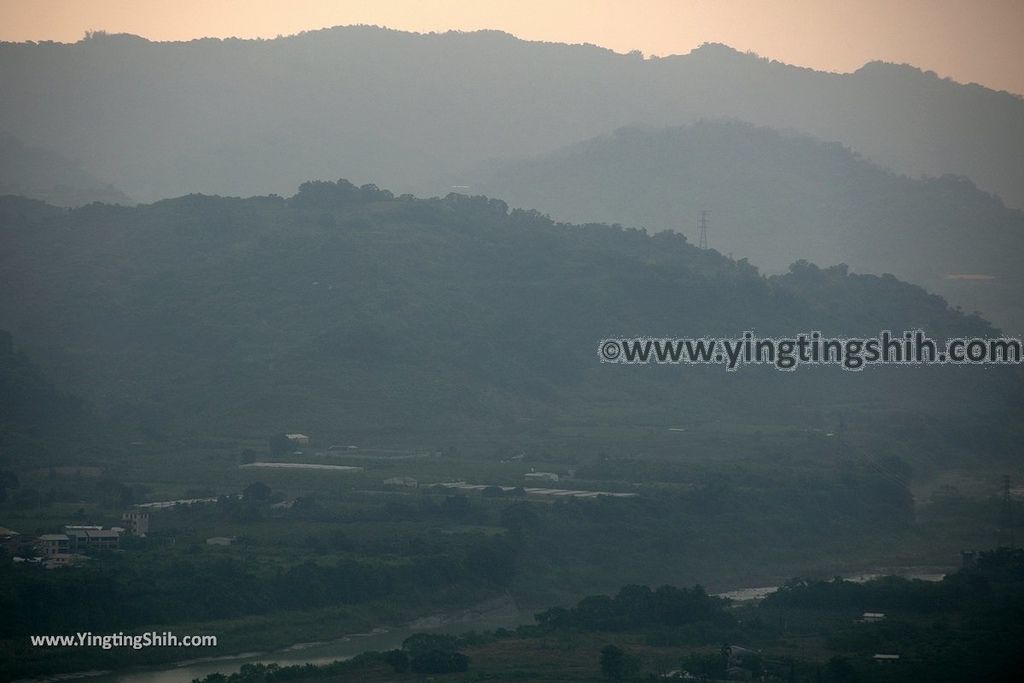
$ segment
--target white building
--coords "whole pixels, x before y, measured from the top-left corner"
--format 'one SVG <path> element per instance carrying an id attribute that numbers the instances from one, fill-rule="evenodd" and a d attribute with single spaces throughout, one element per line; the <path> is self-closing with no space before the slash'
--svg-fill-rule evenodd
<path id="1" fill-rule="evenodd" d="M 559 474 L 548 472 L 530 472 L 525 475 L 525 479 L 532 481 L 542 481 L 559 482 Z"/>
<path id="2" fill-rule="evenodd" d="M 145 537 L 149 530 L 149 517 L 148 513 L 141 510 L 132 510 L 124 512 L 121 518 L 126 530 L 129 535 L 141 537 Z"/>
<path id="3" fill-rule="evenodd" d="M 308 446 L 310 441 L 310 437 L 306 435 L 299 433 L 291 433 L 285 435 L 288 440 L 294 445 L 299 446 Z"/>

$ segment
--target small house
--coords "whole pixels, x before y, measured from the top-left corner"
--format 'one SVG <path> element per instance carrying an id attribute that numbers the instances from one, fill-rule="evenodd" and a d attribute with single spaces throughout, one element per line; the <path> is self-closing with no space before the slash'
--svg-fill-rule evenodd
<path id="1" fill-rule="evenodd" d="M 70 546 L 71 542 L 69 536 L 65 534 L 46 534 L 38 537 L 37 544 L 40 551 L 44 557 L 52 557 L 60 555 L 67 555 L 70 551 Z"/>

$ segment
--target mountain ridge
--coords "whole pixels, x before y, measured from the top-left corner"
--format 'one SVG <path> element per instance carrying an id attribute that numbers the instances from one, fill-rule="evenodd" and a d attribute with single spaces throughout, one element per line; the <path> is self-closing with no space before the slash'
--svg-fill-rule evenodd
<path id="1" fill-rule="evenodd" d="M 628 127 L 542 155 L 512 162 L 495 161 L 480 167 L 477 191 L 506 198 L 513 206 L 533 206 L 562 220 L 577 222 L 599 221 L 646 226 L 653 230 L 682 230 L 696 240 L 694 223 L 701 209 L 712 211 L 711 244 L 724 252 L 734 252 L 770 272 L 779 272 L 799 258 L 826 263 L 845 262 L 858 272 L 892 273 L 938 292 L 969 310 L 982 310 L 1015 333 L 1024 332 L 1024 311 L 1019 303 L 1024 284 L 1017 265 L 1024 250 L 1024 215 L 962 177 L 910 178 L 889 171 L 841 145 L 822 141 L 797 131 L 783 131 L 731 120 L 707 120 L 672 128 Z M 980 279 L 955 279 L 964 274 L 983 274 Z"/>
<path id="2" fill-rule="evenodd" d="M 1015 161 L 1024 153 L 1015 142 L 1024 138 L 1024 99 L 938 79 L 921 72 L 909 78 L 906 69 L 869 67 L 850 74 L 829 74 L 733 52 L 697 50 L 687 55 L 648 59 L 592 46 L 526 42 L 505 34 L 479 32 L 421 35 L 368 27 L 342 27 L 264 41 L 221 40 L 163 43 L 100 36 L 72 44 L 2 44 L 0 54 L 7 67 L 0 75 L 0 85 L 15 95 L 0 114 L 0 126 L 32 145 L 46 143 L 144 202 L 197 191 L 238 196 L 287 192 L 309 177 L 350 177 L 420 194 L 444 194 L 438 179 L 469 170 L 484 159 L 538 154 L 627 125 L 678 125 L 706 117 L 731 117 L 779 128 L 792 128 L 846 145 L 878 163 L 909 175 L 954 173 L 967 176 L 1014 206 L 1024 206 L 1024 172 Z M 239 166 L 251 169 L 243 178 L 233 171 Z"/>
<path id="3" fill-rule="evenodd" d="M 195 195 L 133 207 L 94 205 L 59 213 L 0 210 L 0 234 L 10 248 L 0 259 L 10 284 L 0 295 L 0 318 L 47 367 L 66 370 L 56 378 L 109 414 L 168 434 L 187 426 L 191 432 L 244 433 L 301 424 L 326 433 L 359 433 L 373 437 L 556 430 L 597 420 L 604 426 L 678 421 L 679 406 L 699 400 L 701 417 L 719 410 L 757 422 L 779 417 L 771 398 L 782 391 L 801 397 L 787 407 L 789 421 L 827 405 L 868 407 L 881 401 L 899 410 L 946 411 L 949 391 L 976 398 L 971 415 L 1015 395 L 1016 372 L 978 373 L 976 368 L 875 368 L 858 373 L 819 367 L 786 374 L 762 367 L 727 373 L 722 367 L 608 367 L 597 362 L 595 344 L 610 335 L 737 336 L 747 329 L 769 337 L 810 331 L 851 336 L 922 328 L 935 337 L 994 335 L 988 322 L 953 311 L 942 298 L 893 278 L 850 274 L 847 269 L 797 264 L 786 275 L 765 277 L 747 263 L 695 248 L 683 236 L 610 226 L 556 224 L 535 211 L 511 210 L 500 200 L 460 195 L 428 199 L 398 196 L 370 185 L 313 182 L 288 199 L 272 196 L 237 199 Z"/>

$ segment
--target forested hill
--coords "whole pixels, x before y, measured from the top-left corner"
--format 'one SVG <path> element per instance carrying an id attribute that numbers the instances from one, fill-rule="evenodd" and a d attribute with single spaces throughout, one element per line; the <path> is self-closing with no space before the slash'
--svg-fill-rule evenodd
<path id="1" fill-rule="evenodd" d="M 627 128 L 532 159 L 490 164 L 473 190 L 503 198 L 514 206 L 534 207 L 562 220 L 615 222 L 645 226 L 652 231 L 681 230 L 695 239 L 697 218 L 701 210 L 711 210 L 710 245 L 723 253 L 733 253 L 770 272 L 778 272 L 798 258 L 827 263 L 844 262 L 860 272 L 891 273 L 939 293 L 968 311 L 977 310 L 1011 333 L 1024 333 L 1024 277 L 1020 267 L 1024 249 L 1024 212 L 1009 208 L 965 179 L 953 177 L 911 179 L 885 170 L 838 144 L 734 121 L 718 120 L 665 129 Z"/>
<path id="2" fill-rule="evenodd" d="M 290 199 L 272 196 L 237 199 L 195 195 L 134 207 L 93 204 L 67 213 L 15 198 L 0 199 L 0 268 L 6 275 L 0 294 L 0 318 L 66 387 L 92 398 L 105 412 L 132 419 L 158 434 L 186 427 L 194 431 L 257 434 L 299 427 L 322 433 L 407 435 L 557 428 L 561 425 L 648 425 L 656 429 L 693 419 L 800 422 L 805 417 L 859 409 L 995 414 L 1020 397 L 1018 372 L 1009 368 L 871 368 L 857 374 L 834 368 L 804 368 L 794 373 L 752 368 L 727 373 L 722 367 L 630 367 L 598 363 L 597 341 L 610 335 L 739 336 L 746 330 L 785 336 L 820 329 L 824 334 L 865 335 L 921 328 L 936 337 L 993 333 L 989 323 L 952 311 L 940 297 L 894 279 L 798 263 L 787 275 L 766 278 L 749 264 L 695 248 L 681 236 L 605 226 L 557 224 L 533 211 L 509 210 L 502 201 L 466 196 L 420 199 L 341 183 L 307 183 Z"/>
<path id="3" fill-rule="evenodd" d="M 104 454 L 96 449 L 98 444 L 109 445 L 109 435 L 102 432 L 110 426 L 100 422 L 86 403 L 57 389 L 44 375 L 26 354 L 17 349 L 9 332 L 0 329 L 0 455 L 0 468 L 42 467 L 62 462 L 70 455 L 102 458 Z M 0 480 L 0 499 L 5 493 L 4 489 L 11 486 L 11 481 Z"/>
<path id="4" fill-rule="evenodd" d="M 403 192 L 445 193 L 438 183 L 487 159 L 542 153 L 628 125 L 675 126 L 706 117 L 732 117 L 778 128 L 791 128 L 847 145 L 870 159 L 908 175 L 964 175 L 1018 208 L 1024 204 L 1024 100 L 1017 96 L 953 82 L 912 67 L 873 62 L 850 74 L 823 73 L 773 62 L 720 45 L 706 45 L 686 55 L 648 59 L 592 46 L 529 42 L 495 31 L 422 35 L 363 26 L 319 30 L 273 40 L 203 39 L 180 43 L 157 43 L 133 36 L 96 33 L 77 43 L 0 44 L 0 92 L 6 93 L 0 126 L 30 146 L 43 146 L 72 159 L 137 199 L 147 201 L 194 192 L 240 195 L 289 192 L 305 179 L 346 177 L 380 183 Z M 452 183 L 473 185 L 470 176 Z"/>

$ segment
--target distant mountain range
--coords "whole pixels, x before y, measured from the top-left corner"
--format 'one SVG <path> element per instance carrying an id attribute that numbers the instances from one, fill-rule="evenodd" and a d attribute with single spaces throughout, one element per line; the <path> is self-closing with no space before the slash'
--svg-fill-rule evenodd
<path id="1" fill-rule="evenodd" d="M 698 214 L 710 210 L 709 246 L 777 273 L 799 258 L 827 264 L 843 262 L 859 272 L 891 273 L 937 292 L 969 311 L 977 310 L 1015 334 L 1024 334 L 1024 212 L 1006 206 L 961 177 L 912 179 L 883 169 L 836 143 L 826 143 L 804 135 L 728 121 L 707 121 L 670 129 L 628 128 L 525 161 L 493 163 L 482 168 L 473 190 L 507 199 L 514 206 L 536 208 L 560 219 L 575 222 L 599 221 L 683 232 L 696 244 Z"/>
<path id="2" fill-rule="evenodd" d="M 28 145 L 48 148 L 75 160 L 85 169 L 144 202 L 194 191 L 241 196 L 289 191 L 305 179 L 346 177 L 419 194 L 445 193 L 444 183 L 474 185 L 470 172 L 480 161 L 537 155 L 628 125 L 676 126 L 709 117 L 731 117 L 839 142 L 871 160 L 909 176 L 959 174 L 1017 207 L 1024 206 L 1024 102 L 1016 95 L 955 83 L 912 67 L 873 62 L 851 74 L 823 73 L 770 61 L 719 45 L 707 45 L 686 55 L 649 60 L 592 46 L 529 42 L 495 31 L 420 35 L 370 27 L 324 29 L 272 40 L 203 39 L 182 43 L 154 43 L 134 36 L 98 34 L 74 44 L 0 44 L 0 91 L 5 93 L 0 126 Z"/>
<path id="3" fill-rule="evenodd" d="M 846 336 L 922 328 L 935 337 L 993 334 L 987 322 L 951 310 L 942 299 L 899 280 L 798 263 L 788 274 L 766 278 L 751 266 L 693 246 L 677 235 L 595 225 L 559 225 L 532 211 L 510 211 L 502 201 L 459 195 L 423 200 L 343 183 L 307 183 L 290 199 L 273 196 L 236 199 L 194 195 L 131 208 L 94 204 L 68 212 L 31 200 L 0 197 L 1 320 L 63 386 L 88 398 L 106 414 L 125 418 L 151 434 L 262 434 L 299 426 L 320 434 L 426 443 L 463 434 L 572 433 L 613 433 L 725 418 L 748 424 L 806 424 L 809 415 L 846 411 L 948 414 L 950 422 L 978 414 L 993 420 L 1019 404 L 1021 374 L 1014 368 L 874 368 L 854 374 L 835 368 L 803 368 L 794 374 L 756 367 L 728 373 L 721 367 L 628 367 L 598 363 L 597 340 L 614 335 L 737 336 L 750 329 L 763 336 L 815 331 Z"/>

